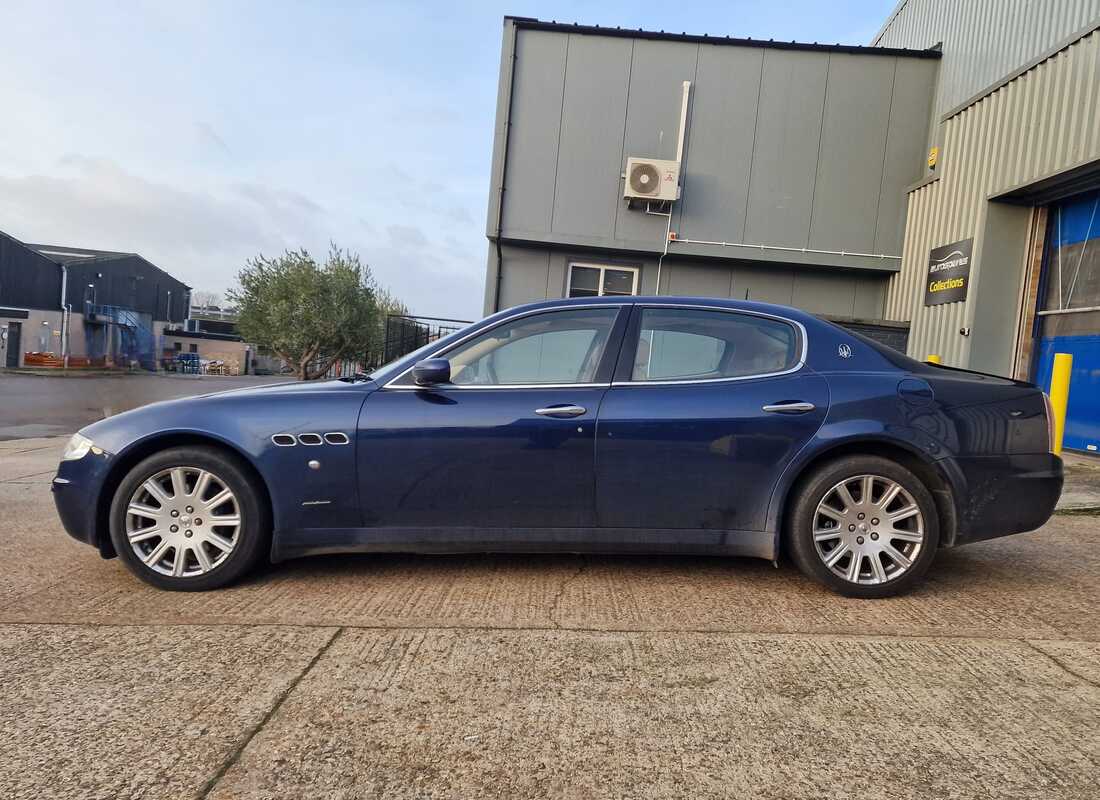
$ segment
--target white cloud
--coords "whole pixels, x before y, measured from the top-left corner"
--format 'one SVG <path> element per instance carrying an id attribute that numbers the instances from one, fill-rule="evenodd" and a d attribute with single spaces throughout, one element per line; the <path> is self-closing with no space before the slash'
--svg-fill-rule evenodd
<path id="1" fill-rule="evenodd" d="M 380 238 L 377 227 L 365 218 L 331 209 L 298 192 L 254 182 L 216 184 L 205 189 L 183 188 L 134 175 L 110 160 L 71 154 L 60 160 L 52 175 L 0 176 L 0 229 L 25 241 L 137 252 L 196 288 L 219 292 L 228 289 L 247 259 L 261 253 L 269 255 L 303 247 L 323 258 L 331 242 L 360 253 L 379 279 L 417 313 L 471 317 L 480 312 L 483 240 L 474 232 L 460 240 L 453 233 L 434 241 L 419 225 L 389 224 Z"/>

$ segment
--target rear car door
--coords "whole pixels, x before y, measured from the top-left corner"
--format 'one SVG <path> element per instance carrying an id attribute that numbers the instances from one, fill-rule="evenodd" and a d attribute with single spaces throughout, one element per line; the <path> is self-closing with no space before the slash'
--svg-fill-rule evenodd
<path id="1" fill-rule="evenodd" d="M 597 518 L 600 527 L 763 531 L 771 492 L 786 465 L 818 430 L 828 410 L 829 394 L 826 381 L 805 367 L 806 331 L 799 323 L 770 315 L 718 307 L 657 305 L 635 307 L 611 387 L 601 404 L 596 445 Z"/>
<path id="2" fill-rule="evenodd" d="M 597 411 L 609 384 L 629 308 L 623 305 L 583 306 L 530 312 L 504 321 L 435 355 L 451 361 L 451 382 L 419 388 L 407 372 L 370 396 L 361 410 L 358 437 L 360 498 L 366 527 L 414 527 L 453 531 L 464 527 L 479 536 L 488 529 L 593 527 L 595 518 L 594 441 Z"/>

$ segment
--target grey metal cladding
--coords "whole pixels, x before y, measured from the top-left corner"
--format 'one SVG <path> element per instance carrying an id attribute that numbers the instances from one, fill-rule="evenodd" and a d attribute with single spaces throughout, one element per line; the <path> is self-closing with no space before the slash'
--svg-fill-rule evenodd
<path id="1" fill-rule="evenodd" d="M 875 238 L 871 252 L 886 254 L 901 254 L 905 215 L 907 206 L 906 190 L 925 158 L 925 139 L 919 132 L 929 123 L 939 62 L 924 60 L 897 58 L 893 94 L 877 214 Z"/>
<path id="2" fill-rule="evenodd" d="M 547 295 L 548 270 L 550 251 L 539 248 L 511 248 L 507 255 L 507 262 L 501 285 L 501 297 L 499 307 L 503 309 L 526 302 L 545 299 Z M 551 297 L 561 296 L 561 291 L 556 289 Z"/>
<path id="3" fill-rule="evenodd" d="M 745 229 L 745 242 L 796 247 L 806 247 L 811 213 L 811 203 L 818 156 L 828 60 L 828 56 L 817 53 L 767 50 L 764 55 L 751 175 Z"/>
<path id="4" fill-rule="evenodd" d="M 830 54 L 828 75 L 809 239 L 809 246 L 816 249 L 871 252 L 873 246 L 893 87 L 895 57 Z"/>
<path id="5" fill-rule="evenodd" d="M 552 232 L 600 243 L 613 238 L 615 213 L 619 201 L 623 140 L 633 40 L 579 35 L 569 36 Z"/>
<path id="6" fill-rule="evenodd" d="M 504 224 L 510 234 L 543 233 L 551 230 L 562 105 L 566 68 L 568 37 L 543 31 L 520 30 L 519 34 L 522 57 L 516 61 L 508 160 L 508 185 L 517 189 L 508 193 Z"/>
<path id="7" fill-rule="evenodd" d="M 1100 0 L 924 0 L 901 0 L 873 41 L 873 45 L 891 47 L 929 47 L 942 42 L 943 47 L 938 94 L 934 111 L 938 117 L 964 102 L 1100 17 Z"/>
<path id="8" fill-rule="evenodd" d="M 868 276 L 867 279 L 855 280 L 852 317 L 866 319 L 878 319 L 883 317 L 884 313 L 887 278 Z"/>
<path id="9" fill-rule="evenodd" d="M 0 306 L 37 309 L 61 309 L 60 293 L 62 281 L 62 271 L 59 265 L 27 247 L 19 241 L 0 231 Z"/>
<path id="10" fill-rule="evenodd" d="M 877 53 L 712 44 L 674 39 L 574 32 L 519 26 L 514 69 L 501 69 L 501 79 L 514 83 L 510 115 L 506 93 L 498 106 L 498 141 L 503 118 L 511 119 L 502 239 L 563 247 L 588 246 L 633 253 L 662 251 L 666 219 L 625 207 L 621 177 L 627 156 L 674 158 L 683 80 L 693 81 L 682 177 L 682 199 L 674 206 L 672 224 L 679 238 L 898 255 L 903 224 L 904 190 L 921 176 L 937 59 Z M 695 245 L 681 241 L 671 248 L 676 255 L 893 270 L 897 262 L 828 255 Z M 504 52 L 510 63 L 510 28 L 506 27 Z"/>
<path id="11" fill-rule="evenodd" d="M 509 119 L 508 108 L 512 101 L 513 47 L 515 43 L 514 35 L 516 30 L 514 21 L 506 18 L 504 22 L 499 71 L 496 110 L 486 220 L 486 236 L 495 237 L 499 211 L 502 200 L 500 191 L 505 159 L 505 144 L 508 138 Z"/>
<path id="12" fill-rule="evenodd" d="M 787 305 L 800 305 L 814 312 L 849 318 L 882 318 L 887 278 L 882 275 L 854 272 L 842 273 L 826 268 L 802 269 L 740 261 L 685 261 L 670 257 L 664 261 L 661 279 L 663 293 L 706 296 L 743 298 Z M 640 294 L 649 295 L 655 292 L 657 253 L 641 258 L 634 256 L 593 255 L 582 251 L 511 245 L 506 243 L 503 247 L 506 266 L 502 288 L 501 309 L 532 301 L 564 296 L 568 264 L 578 261 L 592 261 L 640 268 Z"/>
<path id="13" fill-rule="evenodd" d="M 812 313 L 828 313 L 854 316 L 852 312 L 854 305 L 854 280 L 822 269 L 820 273 L 798 272 L 795 277 L 792 304 Z"/>
<path id="14" fill-rule="evenodd" d="M 749 266 L 737 265 L 734 270 L 731 295 L 735 299 L 748 299 L 785 305 L 790 305 L 793 301 L 793 289 L 796 271 L 790 268 L 775 265 Z"/>
<path id="15" fill-rule="evenodd" d="M 675 160 L 677 144 L 683 81 L 695 81 L 699 44 L 648 40 L 636 40 L 633 48 L 625 131 L 620 172 L 625 169 L 626 158 L 632 156 Z M 620 183 L 616 198 L 615 238 L 622 241 L 662 242 L 667 220 L 628 209 L 623 201 Z"/>
<path id="16" fill-rule="evenodd" d="M 727 264 L 705 264 L 677 263 L 674 268 L 667 271 L 667 279 L 662 274 L 662 293 L 673 295 L 719 297 L 729 297 L 733 269 Z"/>
<path id="17" fill-rule="evenodd" d="M 761 74 L 765 50 L 727 47 L 701 47 L 693 92 L 690 133 L 687 145 L 691 157 L 687 159 L 681 177 L 684 195 L 677 211 L 676 223 L 679 234 L 685 238 L 708 239 L 718 233 L 723 240 L 743 241 L 753 154 Z"/>

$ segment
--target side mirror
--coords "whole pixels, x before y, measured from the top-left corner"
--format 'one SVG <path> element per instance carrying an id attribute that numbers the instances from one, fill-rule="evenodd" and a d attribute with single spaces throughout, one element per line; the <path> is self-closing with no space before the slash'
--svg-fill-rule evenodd
<path id="1" fill-rule="evenodd" d="M 430 358 L 418 362 L 414 367 L 412 373 L 416 385 L 425 386 L 447 383 L 450 381 L 450 362 L 444 358 Z"/>

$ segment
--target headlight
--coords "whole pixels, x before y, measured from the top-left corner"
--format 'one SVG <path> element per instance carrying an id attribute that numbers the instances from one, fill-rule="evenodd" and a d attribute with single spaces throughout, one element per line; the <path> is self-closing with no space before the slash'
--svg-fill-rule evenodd
<path id="1" fill-rule="evenodd" d="M 82 458 L 94 449 L 99 452 L 103 452 L 96 447 L 90 439 L 78 433 L 73 435 L 67 444 L 61 458 L 62 461 L 73 460 L 78 460 Z"/>

